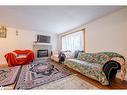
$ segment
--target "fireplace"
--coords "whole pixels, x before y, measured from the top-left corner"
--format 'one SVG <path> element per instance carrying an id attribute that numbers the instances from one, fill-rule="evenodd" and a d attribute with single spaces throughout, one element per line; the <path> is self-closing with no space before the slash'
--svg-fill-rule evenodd
<path id="1" fill-rule="evenodd" d="M 37 57 L 48 57 L 48 50 L 37 50 Z"/>
<path id="2" fill-rule="evenodd" d="M 52 45 L 48 45 L 36 43 L 36 44 L 33 45 L 33 50 L 35 54 L 35 58 L 38 58 L 36 59 L 46 57 L 51 57 Z"/>

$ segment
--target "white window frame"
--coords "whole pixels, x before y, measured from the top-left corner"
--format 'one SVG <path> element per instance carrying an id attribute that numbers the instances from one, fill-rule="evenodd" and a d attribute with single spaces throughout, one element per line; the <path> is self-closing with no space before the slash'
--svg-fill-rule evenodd
<path id="1" fill-rule="evenodd" d="M 81 31 L 77 31 L 78 32 L 70 33 L 70 34 L 65 35 L 61 37 L 61 41 L 62 43 L 61 43 L 61 48 L 63 51 L 70 50 L 70 51 L 75 51 L 75 50 L 84 50 L 84 33 L 83 33 L 84 31 L 81 30 Z M 71 46 L 69 46 L 69 43 L 71 43 L 71 44 L 75 42 L 77 42 L 78 43 L 79 42 L 79 45 L 76 46 L 76 44 L 73 44 L 72 48 Z M 67 46 L 65 46 L 63 47 L 64 44 L 66 44 Z M 77 38 L 77 40 L 75 40 L 75 38 Z M 80 37 L 76 36 L 79 35 Z M 74 40 L 72 41 L 72 39 L 74 39 Z M 75 37 L 73 38 L 73 36 Z M 78 47 L 76 48 L 76 47 Z M 70 39 L 70 40 L 69 39 Z M 64 40 L 64 41 L 63 41 Z M 68 40 L 68 41 L 67 40 Z M 74 40 L 75 40 L 75 41 Z M 70 41 L 70 42 L 69 41 Z M 72 41 L 72 42 L 71 41 Z M 67 44 L 68 44 L 68 45 Z"/>

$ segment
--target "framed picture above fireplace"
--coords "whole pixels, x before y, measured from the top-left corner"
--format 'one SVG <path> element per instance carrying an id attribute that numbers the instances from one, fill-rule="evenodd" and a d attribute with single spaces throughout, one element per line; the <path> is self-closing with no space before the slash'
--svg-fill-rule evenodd
<path id="1" fill-rule="evenodd" d="M 37 35 L 37 42 L 42 43 L 50 43 L 51 41 L 50 42 L 51 38 L 50 36 L 41 35 Z"/>

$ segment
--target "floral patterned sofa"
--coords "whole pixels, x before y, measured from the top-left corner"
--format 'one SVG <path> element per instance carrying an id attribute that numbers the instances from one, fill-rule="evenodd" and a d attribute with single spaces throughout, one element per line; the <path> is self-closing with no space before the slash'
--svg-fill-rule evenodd
<path id="1" fill-rule="evenodd" d="M 77 58 L 67 59 L 64 61 L 64 64 L 73 69 L 88 77 L 98 81 L 103 85 L 109 85 L 110 83 L 111 78 L 115 77 L 115 76 L 117 72 L 117 70 L 120 70 L 121 72 L 121 80 L 124 80 L 125 75 L 126 71 L 125 66 L 125 61 L 124 57 L 117 53 L 111 52 L 101 52 L 97 53 L 79 53 Z"/>

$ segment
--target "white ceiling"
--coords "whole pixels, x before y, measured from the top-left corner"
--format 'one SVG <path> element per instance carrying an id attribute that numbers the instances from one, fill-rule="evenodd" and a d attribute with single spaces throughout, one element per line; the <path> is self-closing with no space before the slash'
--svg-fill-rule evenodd
<path id="1" fill-rule="evenodd" d="M 15 28 L 30 30 L 35 31 L 40 31 L 44 32 L 57 33 L 57 34 L 62 33 L 79 26 L 86 23 L 103 16 L 107 14 L 117 10 L 123 7 L 117 6 L 0 6 L 0 24 Z"/>

